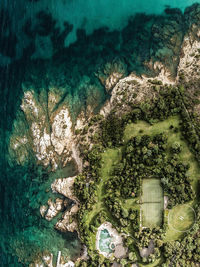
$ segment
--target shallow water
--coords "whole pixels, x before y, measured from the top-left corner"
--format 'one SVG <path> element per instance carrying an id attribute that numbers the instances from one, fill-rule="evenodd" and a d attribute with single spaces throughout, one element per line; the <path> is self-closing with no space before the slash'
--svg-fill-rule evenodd
<path id="1" fill-rule="evenodd" d="M 200 1 L 186 0 L 151 0 L 142 1 L 138 0 L 102 0 L 98 1 L 92 0 L 59 0 L 41 0 L 37 1 L 21 0 L 1 0 L 0 7 L 4 9 L 0 16 L 0 67 L 0 86 L 1 90 L 0 107 L 0 143 L 1 151 L 0 155 L 1 181 L 0 193 L 1 203 L 0 216 L 1 220 L 0 227 L 1 238 L 0 261 L 0 266 L 23 266 L 22 262 L 18 264 L 18 259 L 23 260 L 26 267 L 31 260 L 31 255 L 43 250 L 48 250 L 57 255 L 58 250 L 62 250 L 62 254 L 73 257 L 79 249 L 79 243 L 76 235 L 70 234 L 60 234 L 53 229 L 54 220 L 50 223 L 40 218 L 39 207 L 50 197 L 57 197 L 50 192 L 44 192 L 49 188 L 51 181 L 57 177 L 64 177 L 76 174 L 74 168 L 69 168 L 53 174 L 46 173 L 31 162 L 25 167 L 18 166 L 10 167 L 8 163 L 7 141 L 12 131 L 12 127 L 17 111 L 20 107 L 22 95 L 22 82 L 29 81 L 36 91 L 43 87 L 48 72 L 50 82 L 54 81 L 59 87 L 69 83 L 68 91 L 71 114 L 74 120 L 80 111 L 85 109 L 87 105 L 95 102 L 97 110 L 108 97 L 104 89 L 95 79 L 94 71 L 98 64 L 102 64 L 115 57 L 119 54 L 125 56 L 129 53 L 128 46 L 124 47 L 129 39 L 133 40 L 133 49 L 145 60 L 148 56 L 148 41 L 137 44 L 139 38 L 133 38 L 131 34 L 135 36 L 143 29 L 142 22 L 147 18 L 143 15 L 136 18 L 130 26 L 126 26 L 130 17 L 137 13 L 162 14 L 166 5 L 183 9 L 193 3 Z M 52 28 L 44 27 L 40 35 L 37 31 L 40 26 L 36 14 L 43 9 L 51 14 L 47 21 L 52 23 Z M 98 87 L 94 97 L 93 90 L 88 90 L 87 79 Z M 100 233 L 106 238 L 102 248 L 109 250 L 108 246 L 110 241 L 107 233 Z M 72 25 L 68 34 L 62 35 L 64 27 L 64 21 Z M 106 25 L 107 30 L 92 31 Z M 52 31 L 56 32 L 60 31 L 60 35 L 53 35 Z M 121 34 L 124 39 L 123 43 L 120 47 Z M 55 21 L 55 26 L 51 20 L 51 16 Z M 43 59 L 36 62 L 36 58 Z M 50 34 L 53 40 L 49 41 Z M 78 28 L 83 29 L 77 33 Z M 141 71 L 140 66 L 136 70 Z M 26 32 L 22 30 L 26 27 Z"/>
<path id="2" fill-rule="evenodd" d="M 30 40 L 23 31 L 25 23 L 31 18 L 33 24 L 37 24 L 36 14 L 42 10 L 52 15 L 55 20 L 58 27 L 63 30 L 65 21 L 66 22 L 73 26 L 71 30 L 64 40 L 65 46 L 67 46 L 77 40 L 77 29 L 85 29 L 87 34 L 91 34 L 96 29 L 103 27 L 108 27 L 110 31 L 119 30 L 126 26 L 130 17 L 137 13 L 156 14 L 162 14 L 166 6 L 169 6 L 173 8 L 178 7 L 183 11 L 186 7 L 195 3 L 200 3 L 200 0 L 142 0 L 144 1 L 136 0 L 117 0 L 119 1 L 111 0 L 108 1 L 104 0 L 97 1 L 89 0 L 64 0 L 60 1 L 52 0 L 42 0 L 36 1 L 26 0 L 2 0 L 0 4 L 3 8 L 8 9 L 9 13 L 12 18 L 11 25 L 13 31 L 17 34 L 18 40 L 18 44 L 16 48 L 16 58 L 21 58 L 23 54 L 23 49 L 30 44 Z M 40 38 L 35 44 L 39 47 L 38 43 L 42 42 L 46 48 L 38 47 L 37 53 L 34 53 L 33 58 L 41 57 L 44 58 L 51 58 L 52 54 L 52 48 L 49 42 L 48 38 L 43 38 L 41 42 Z M 10 62 L 10 58 L 0 53 L 0 60 L 6 64 L 6 62 Z M 29 30 L 32 26 L 28 23 Z"/>

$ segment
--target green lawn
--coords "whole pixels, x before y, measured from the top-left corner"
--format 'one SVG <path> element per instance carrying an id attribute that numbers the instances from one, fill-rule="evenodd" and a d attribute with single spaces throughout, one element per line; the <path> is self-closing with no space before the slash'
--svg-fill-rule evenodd
<path id="1" fill-rule="evenodd" d="M 109 180 L 109 176 L 116 163 L 120 160 L 121 156 L 121 149 L 117 148 L 115 149 L 108 149 L 103 153 L 102 154 L 102 158 L 101 163 L 102 165 L 100 173 L 100 180 L 97 191 L 97 195 L 98 199 L 97 204 L 95 204 L 92 210 L 87 215 L 86 223 L 89 225 L 90 223 L 94 218 L 101 210 L 105 208 L 104 204 L 105 192 L 105 182 L 108 178 Z"/>
<path id="2" fill-rule="evenodd" d="M 185 205 L 179 205 L 170 210 L 168 216 L 168 220 L 169 228 L 171 228 L 176 231 L 180 232 L 184 232 L 189 230 L 193 225 L 195 221 L 196 217 L 195 213 L 192 207 L 184 204 Z"/>
<path id="3" fill-rule="evenodd" d="M 142 217 L 142 226 L 145 227 L 153 227 L 160 226 L 162 222 L 163 211 L 164 207 L 163 192 L 162 188 L 160 184 L 160 180 L 158 179 L 144 179 L 142 185 L 141 207 Z"/>
<path id="4" fill-rule="evenodd" d="M 105 195 L 105 190 L 104 185 L 106 180 L 110 178 L 109 177 L 115 165 L 120 161 L 121 157 L 121 149 L 119 148 L 115 148 L 117 149 L 107 149 L 102 155 L 102 165 L 100 175 L 101 173 L 101 181 L 98 187 L 98 200 L 101 201 Z"/>
<path id="5" fill-rule="evenodd" d="M 161 265 L 164 261 L 162 257 L 156 260 L 155 261 L 154 263 L 146 264 L 144 264 L 140 263 L 139 266 L 142 267 L 157 267 L 161 266 Z"/>
<path id="6" fill-rule="evenodd" d="M 132 123 L 126 126 L 124 133 L 124 139 L 126 143 L 130 138 L 131 138 L 138 135 L 148 134 L 149 135 L 154 135 L 162 132 L 165 131 L 165 132 L 170 134 L 170 137 L 174 136 L 173 137 L 173 138 L 178 134 L 176 133 L 172 134 L 172 130 L 169 129 L 170 125 L 173 125 L 174 127 L 178 127 L 179 123 L 179 119 L 178 116 L 173 116 L 163 121 L 155 123 L 156 124 L 151 125 L 148 123 L 144 121 L 139 121 L 136 123 Z"/>

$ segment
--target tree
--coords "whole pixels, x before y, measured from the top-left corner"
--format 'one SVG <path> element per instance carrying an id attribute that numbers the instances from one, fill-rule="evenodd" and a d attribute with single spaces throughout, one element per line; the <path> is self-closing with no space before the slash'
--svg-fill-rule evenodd
<path id="1" fill-rule="evenodd" d="M 126 209 L 122 209 L 122 214 L 123 218 L 127 218 L 129 214 L 128 210 Z"/>
<path id="2" fill-rule="evenodd" d="M 180 143 L 176 142 L 175 141 L 172 145 L 171 149 L 173 153 L 180 153 L 181 151 L 181 147 Z"/>
<path id="3" fill-rule="evenodd" d="M 127 260 L 125 259 L 121 259 L 120 262 L 121 265 L 124 266 L 127 264 Z"/>
<path id="4" fill-rule="evenodd" d="M 132 251 L 133 252 L 130 252 L 128 256 L 129 260 L 134 262 L 137 261 L 137 257 L 136 253 Z"/>

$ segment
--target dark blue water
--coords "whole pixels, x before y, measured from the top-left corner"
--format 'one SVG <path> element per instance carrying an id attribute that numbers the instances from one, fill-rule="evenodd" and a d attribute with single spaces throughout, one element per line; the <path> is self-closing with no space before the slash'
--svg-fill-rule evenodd
<path id="1" fill-rule="evenodd" d="M 0 107 L 0 145 L 1 149 L 0 158 L 0 193 L 1 203 L 0 216 L 1 220 L 0 225 L 1 246 L 0 253 L 0 266 L 27 266 L 39 252 L 47 250 L 55 254 L 60 250 L 66 255 L 74 257 L 79 248 L 79 244 L 76 234 L 61 234 L 53 229 L 54 221 L 50 223 L 40 217 L 39 208 L 48 198 L 52 196 L 51 192 L 45 193 L 49 186 L 50 174 L 45 170 L 31 162 L 24 166 L 9 166 L 8 161 L 8 152 L 7 148 L 9 137 L 12 132 L 12 127 L 17 111 L 20 107 L 22 95 L 22 83 L 26 82 L 32 85 L 35 91 L 39 92 L 41 88 L 45 88 L 52 83 L 63 88 L 67 83 L 66 93 L 69 97 L 69 103 L 74 121 L 80 112 L 85 110 L 88 105 L 95 106 L 96 112 L 109 96 L 94 74 L 100 66 L 118 57 L 123 58 L 127 65 L 128 72 L 134 71 L 140 74 L 146 71 L 141 63 L 150 58 L 150 49 L 153 45 L 150 27 L 146 27 L 156 22 L 163 22 L 165 17 L 164 8 L 168 5 L 182 9 L 196 1 L 189 0 L 185 1 L 156 0 L 150 1 L 103 1 L 86 1 L 76 0 L 56 1 L 28 0 L 8 1 L 2 0 L 0 4 L 1 9 L 0 18 L 0 86 L 1 90 Z M 78 86 L 82 80 L 86 75 L 97 88 L 95 95 L 85 87 Z M 140 56 L 138 60 L 132 61 L 129 56 L 133 53 Z M 65 176 L 75 175 L 75 170 L 69 169 Z M 140 13 L 135 16 L 136 12 Z"/>

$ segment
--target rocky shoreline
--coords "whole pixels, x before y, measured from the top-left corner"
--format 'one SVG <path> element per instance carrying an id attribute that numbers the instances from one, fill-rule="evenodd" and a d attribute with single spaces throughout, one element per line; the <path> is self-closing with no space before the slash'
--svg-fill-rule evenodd
<path id="1" fill-rule="evenodd" d="M 99 112 L 103 117 L 107 117 L 110 113 L 121 114 L 131 110 L 132 106 L 138 104 L 144 100 L 149 99 L 149 101 L 159 93 L 161 85 L 172 85 L 177 84 L 182 76 L 187 81 L 200 79 L 200 72 L 198 71 L 200 66 L 200 5 L 194 5 L 191 7 L 187 8 L 184 15 L 177 9 L 169 9 L 168 14 L 169 18 L 166 17 L 162 25 L 156 24 L 152 25 L 152 33 L 153 39 L 150 50 L 150 60 L 147 62 L 143 62 L 147 73 L 139 75 L 134 72 L 128 73 L 127 66 L 123 59 L 109 62 L 100 71 L 94 74 L 110 96 Z M 50 87 L 48 91 L 42 90 L 38 94 L 31 87 L 23 85 L 24 94 L 21 105 L 21 109 L 17 114 L 12 133 L 9 141 L 9 162 L 12 166 L 16 164 L 24 165 L 31 160 L 45 168 L 49 168 L 49 172 L 54 172 L 58 168 L 64 168 L 71 160 L 75 160 L 79 174 L 81 173 L 84 167 L 87 162 L 82 162 L 81 151 L 81 145 L 85 145 L 90 149 L 92 145 L 90 138 L 91 135 L 98 131 L 98 122 L 92 133 L 86 133 L 81 135 L 90 120 L 95 114 L 94 108 L 88 105 L 86 113 L 80 113 L 75 122 L 72 119 L 69 101 L 65 96 L 65 92 L 58 88 Z M 46 205 L 40 206 L 40 213 L 42 217 L 49 221 L 62 212 L 62 218 L 57 221 L 54 228 L 62 232 L 78 232 L 78 224 L 76 220 L 76 215 L 79 209 L 79 201 L 74 194 L 73 189 L 75 177 L 57 178 L 51 185 L 52 192 L 64 196 L 64 198 L 49 199 Z M 50 254 L 43 256 L 43 260 L 47 266 L 52 267 L 52 254 Z M 38 261 L 29 266 L 46 266 L 41 262 Z M 73 266 L 62 260 L 59 266 Z M 83 252 L 83 258 L 87 258 L 87 253 Z M 173 20 L 169 19 L 173 16 Z M 69 202 L 72 203 L 70 207 Z"/>

